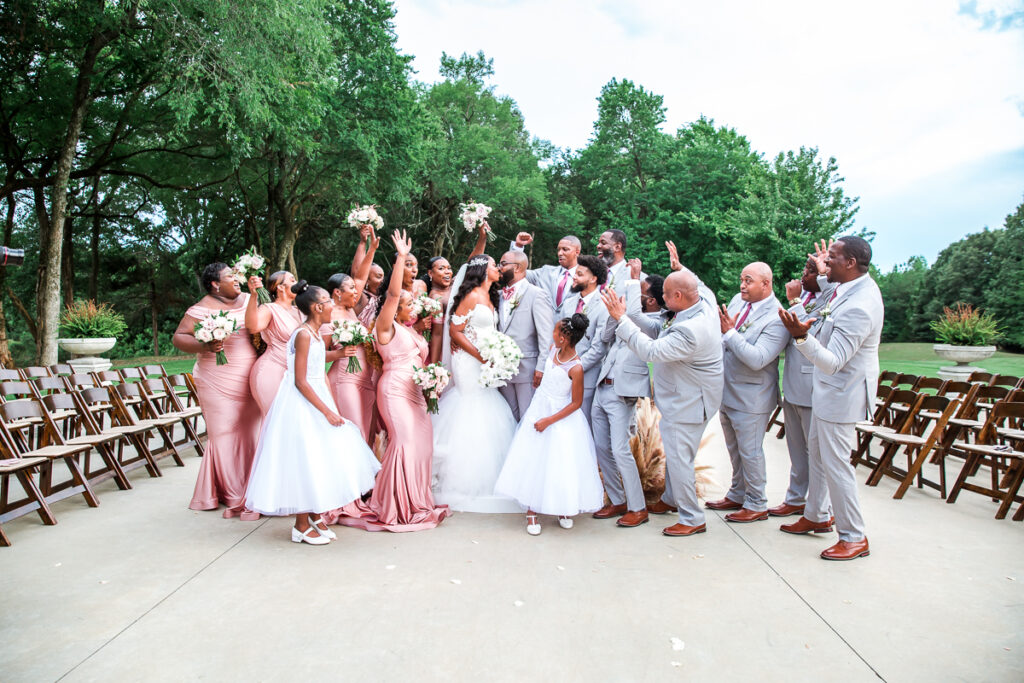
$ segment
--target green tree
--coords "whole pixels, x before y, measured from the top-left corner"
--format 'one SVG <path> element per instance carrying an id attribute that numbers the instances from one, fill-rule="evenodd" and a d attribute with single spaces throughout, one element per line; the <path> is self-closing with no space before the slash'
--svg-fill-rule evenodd
<path id="1" fill-rule="evenodd" d="M 913 256 L 906 262 L 893 267 L 889 273 L 881 274 L 875 278 L 881 292 L 885 306 L 885 316 L 881 340 L 888 342 L 928 341 L 931 336 L 922 338 L 920 331 L 915 329 L 913 322 L 915 312 L 920 305 L 920 293 L 928 276 L 928 264 L 922 256 Z"/>

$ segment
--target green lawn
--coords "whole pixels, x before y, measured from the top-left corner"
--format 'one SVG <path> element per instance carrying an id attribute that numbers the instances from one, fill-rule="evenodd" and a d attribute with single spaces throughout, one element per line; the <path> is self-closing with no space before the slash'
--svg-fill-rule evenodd
<path id="1" fill-rule="evenodd" d="M 932 350 L 932 345 L 925 343 L 890 343 L 880 345 L 880 365 L 882 369 L 918 375 L 937 376 L 939 367 L 948 364 L 936 356 Z M 149 364 L 161 364 L 172 374 L 191 371 L 194 364 L 194 356 L 162 356 L 115 360 L 114 367 L 131 367 Z M 975 365 L 993 373 L 1024 376 L 1024 354 L 997 352 L 994 356 Z"/>

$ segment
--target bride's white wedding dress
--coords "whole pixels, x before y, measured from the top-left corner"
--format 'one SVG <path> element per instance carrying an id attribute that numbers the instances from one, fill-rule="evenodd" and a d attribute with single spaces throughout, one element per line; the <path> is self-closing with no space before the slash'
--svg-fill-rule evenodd
<path id="1" fill-rule="evenodd" d="M 446 504 L 453 510 L 476 512 L 522 512 L 513 499 L 494 495 L 494 485 L 501 470 L 517 425 L 508 405 L 496 388 L 484 388 L 478 382 L 482 365 L 471 355 L 460 349 L 451 354 L 452 383 L 440 398 L 438 414 L 432 415 L 434 438 L 433 473 L 434 477 L 433 493 L 437 504 Z M 478 303 L 465 317 L 452 315 L 454 325 L 466 322 L 465 335 L 473 343 L 478 333 L 496 328 L 496 313 L 488 307 Z"/>

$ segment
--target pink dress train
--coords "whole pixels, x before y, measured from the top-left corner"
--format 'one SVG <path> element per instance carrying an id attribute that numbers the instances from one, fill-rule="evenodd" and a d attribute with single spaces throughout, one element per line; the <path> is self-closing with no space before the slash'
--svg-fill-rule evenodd
<path id="1" fill-rule="evenodd" d="M 249 382 L 251 393 L 258 405 L 261 415 L 265 417 L 273 402 L 287 368 L 287 346 L 292 333 L 302 323 L 303 315 L 295 308 L 285 309 L 275 303 L 266 305 L 271 312 L 271 319 L 267 327 L 260 334 L 267 347 L 264 353 L 254 363 L 249 375 Z"/>
<path id="2" fill-rule="evenodd" d="M 209 439 L 201 462 L 190 510 L 215 510 L 221 502 L 227 506 L 224 517 L 231 517 L 244 512 L 245 494 L 261 426 L 261 412 L 250 391 L 249 374 L 257 357 L 244 324 L 245 300 L 241 306 L 227 312 L 243 326 L 225 341 L 224 350 L 229 362 L 224 365 L 216 365 L 216 353 L 199 352 L 193 371 Z M 185 314 L 199 321 L 217 311 L 194 304 Z"/>
<path id="3" fill-rule="evenodd" d="M 359 345 L 356 349 L 356 356 L 362 368 L 361 372 L 351 373 L 347 371 L 349 358 L 343 357 L 334 361 L 327 375 L 328 386 L 333 396 L 340 415 L 346 419 L 351 420 L 359 429 L 367 443 L 372 445 L 372 426 L 374 414 L 374 405 L 376 398 L 376 384 L 378 377 L 376 370 L 368 360 L 365 346 Z M 325 325 L 320 329 L 321 335 L 329 334 L 331 326 Z"/>
<path id="4" fill-rule="evenodd" d="M 427 362 L 428 346 L 421 336 L 399 324 L 394 326 L 394 336 L 388 345 L 376 345 L 385 365 L 377 387 L 378 408 L 388 433 L 388 443 L 371 498 L 367 502 L 357 501 L 324 516 L 331 522 L 376 531 L 408 532 L 436 527 L 449 513 L 447 506 L 435 506 L 431 490 L 432 428 L 422 393 L 412 380 L 412 365 L 422 366 Z"/>

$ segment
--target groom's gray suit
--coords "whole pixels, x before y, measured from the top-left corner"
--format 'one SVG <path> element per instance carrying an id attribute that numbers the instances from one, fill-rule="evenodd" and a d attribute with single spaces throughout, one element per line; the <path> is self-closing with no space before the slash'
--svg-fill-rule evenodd
<path id="1" fill-rule="evenodd" d="M 704 512 L 698 505 L 695 483 L 694 461 L 706 424 L 720 407 L 723 384 L 722 347 L 718 313 L 707 299 L 701 298 L 695 305 L 668 318 L 668 313 L 662 315 L 662 323 L 639 315 L 623 316 L 615 332 L 643 362 L 653 362 L 653 380 L 656 404 L 662 415 L 659 426 L 666 455 L 665 493 L 662 500 L 678 509 L 680 523 L 689 526 L 699 526 L 705 522 Z M 654 340 L 647 333 L 658 334 Z"/>
<path id="2" fill-rule="evenodd" d="M 524 354 L 518 372 L 507 384 L 499 389 L 502 395 L 508 403 L 516 420 L 520 420 L 528 407 L 534 393 L 533 381 L 534 373 L 539 367 L 543 371 L 544 355 L 552 344 L 553 317 L 552 307 L 545 291 L 525 280 L 521 280 L 517 285 L 518 289 L 512 301 L 500 301 L 499 330 L 513 339 Z"/>
<path id="3" fill-rule="evenodd" d="M 576 344 L 576 352 L 581 361 L 584 372 L 584 390 L 582 410 L 589 423 L 597 380 L 607 349 L 602 333 L 604 331 L 608 314 L 599 292 L 596 288 L 584 301 L 583 313 L 587 315 L 589 323 L 585 336 Z M 563 317 L 569 317 L 573 315 L 580 299 L 579 294 L 575 294 L 563 303 Z"/>
<path id="4" fill-rule="evenodd" d="M 595 447 L 605 489 L 613 506 L 626 502 L 628 511 L 643 511 L 646 506 L 640 475 L 629 443 L 637 399 L 651 396 L 648 365 L 633 352 L 625 341 L 615 335 L 617 321 L 608 316 L 602 337 L 608 348 L 599 372 L 591 413 L 591 418 Z M 639 280 L 620 283 L 620 289 L 625 291 L 628 313 L 632 316 L 641 315 Z M 644 330 L 649 336 L 657 337 L 657 330 Z"/>
<path id="5" fill-rule="evenodd" d="M 731 486 L 726 495 L 727 499 L 741 504 L 747 510 L 761 512 L 767 510 L 765 459 L 763 445 L 767 424 L 771 414 L 779 403 L 779 385 L 778 358 L 790 338 L 778 315 L 779 300 L 773 294 L 767 299 L 754 303 L 741 326 L 723 337 L 724 387 L 720 419 L 733 470 Z M 739 319 L 747 304 L 738 293 L 727 306 L 729 314 Z"/>
<path id="6" fill-rule="evenodd" d="M 868 274 L 838 286 L 831 301 L 815 313 L 824 319 L 816 335 L 795 344 L 795 348 L 814 365 L 812 385 L 812 413 L 809 440 L 809 485 L 804 517 L 813 522 L 828 522 L 828 504 L 830 499 L 840 541 L 859 541 L 865 537 L 864 522 L 860 510 L 855 473 L 849 461 L 855 441 L 855 422 L 869 417 L 874 403 L 879 372 L 878 349 L 884 316 L 884 307 L 879 288 Z"/>

